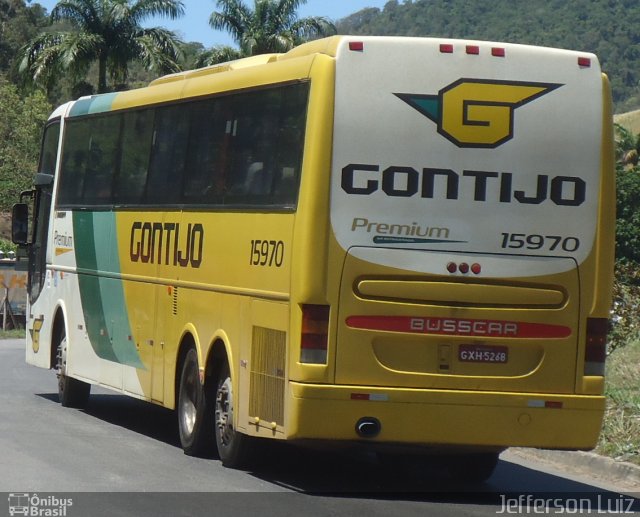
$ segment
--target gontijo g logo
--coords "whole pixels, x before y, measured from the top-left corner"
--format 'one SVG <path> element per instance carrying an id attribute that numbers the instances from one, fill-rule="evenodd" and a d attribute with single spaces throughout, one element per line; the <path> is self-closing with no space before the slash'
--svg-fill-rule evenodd
<path id="1" fill-rule="evenodd" d="M 461 148 L 495 148 L 513 138 L 513 126 L 514 110 L 562 86 L 561 84 L 491 80 L 469 79 L 462 78 L 445 87 L 436 95 L 397 93 L 395 95 L 437 124 L 439 133 Z"/>

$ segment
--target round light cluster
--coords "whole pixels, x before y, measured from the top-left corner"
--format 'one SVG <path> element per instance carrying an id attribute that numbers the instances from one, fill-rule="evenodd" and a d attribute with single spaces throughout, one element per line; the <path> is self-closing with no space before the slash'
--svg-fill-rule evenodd
<path id="1" fill-rule="evenodd" d="M 481 265 L 477 263 L 470 265 L 468 263 L 464 262 L 457 264 L 453 262 L 449 262 L 446 267 L 447 271 L 452 274 L 459 272 L 463 274 L 467 274 L 470 270 L 473 274 L 477 275 L 481 273 L 482 269 Z"/>

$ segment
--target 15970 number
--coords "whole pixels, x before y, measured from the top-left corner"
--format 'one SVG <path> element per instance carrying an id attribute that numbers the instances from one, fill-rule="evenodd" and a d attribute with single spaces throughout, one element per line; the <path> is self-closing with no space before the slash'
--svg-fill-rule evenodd
<path id="1" fill-rule="evenodd" d="M 280 267 L 283 265 L 284 257 L 284 241 L 268 240 L 251 240 L 251 251 L 249 264 L 253 266 Z"/>
<path id="2" fill-rule="evenodd" d="M 515 249 L 539 250 L 544 249 L 551 251 L 560 250 L 567 252 L 574 252 L 580 247 L 580 242 L 578 238 L 574 237 L 566 237 L 550 235 L 525 234 L 511 233 L 502 233 L 502 248 Z"/>

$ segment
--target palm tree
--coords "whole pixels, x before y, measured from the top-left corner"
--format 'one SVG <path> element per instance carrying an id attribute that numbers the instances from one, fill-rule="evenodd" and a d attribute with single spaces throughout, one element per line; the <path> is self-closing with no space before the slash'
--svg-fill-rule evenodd
<path id="1" fill-rule="evenodd" d="M 146 69 L 163 73 L 178 71 L 179 41 L 173 32 L 160 28 L 142 28 L 141 22 L 152 16 L 164 16 L 174 19 L 185 13 L 182 0 L 61 0 L 52 10 L 50 18 L 52 22 L 61 22 L 71 27 L 70 31 L 44 32 L 22 48 L 19 66 L 20 73 L 37 83 L 49 83 L 62 73 L 70 72 L 75 76 L 84 76 L 93 62 L 98 62 L 98 93 L 108 92 L 107 71 L 113 84 L 122 83 L 127 80 L 129 63 L 134 60 L 140 60 Z"/>
<path id="2" fill-rule="evenodd" d="M 242 0 L 217 0 L 217 7 L 221 10 L 212 13 L 209 22 L 213 29 L 228 31 L 240 48 L 241 54 L 245 56 L 276 52 L 285 52 L 305 41 L 318 37 L 335 34 L 336 29 L 333 23 L 323 17 L 315 17 L 297 18 L 297 8 L 308 0 L 254 0 L 254 9 L 249 8 Z"/>
<path id="3" fill-rule="evenodd" d="M 243 57 L 240 51 L 230 46 L 224 45 L 219 45 L 203 51 L 198 55 L 194 67 L 199 68 L 237 59 Z"/>

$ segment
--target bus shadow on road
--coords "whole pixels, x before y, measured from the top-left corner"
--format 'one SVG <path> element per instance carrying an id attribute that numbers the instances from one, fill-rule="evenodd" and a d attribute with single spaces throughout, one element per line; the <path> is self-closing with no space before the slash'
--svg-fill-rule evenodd
<path id="1" fill-rule="evenodd" d="M 617 494 L 603 490 L 599 487 L 502 460 L 489 480 L 480 484 L 465 484 L 446 479 L 439 470 L 426 459 L 422 468 L 416 468 L 415 462 L 410 465 L 381 463 L 373 452 L 358 447 L 341 450 L 318 450 L 281 442 L 261 441 L 257 445 L 255 458 L 244 470 L 252 477 L 302 494 L 341 497 L 355 497 L 468 504 L 496 505 L 499 509 L 506 500 L 519 504 L 522 495 L 558 502 L 578 500 L 588 502 L 595 510 L 603 500 L 616 504 Z M 181 448 L 174 411 L 122 395 L 95 393 L 90 398 L 87 408 L 82 411 L 86 415 L 164 443 L 171 447 Z M 38 396 L 57 403 L 57 394 L 38 394 Z"/>
<path id="2" fill-rule="evenodd" d="M 590 504 L 596 513 L 599 505 L 607 509 L 607 501 L 611 501 L 611 507 L 619 502 L 618 494 L 587 483 L 576 481 L 502 460 L 489 480 L 483 483 L 461 483 L 447 478 L 425 458 L 424 468 L 419 471 L 413 463 L 405 467 L 400 461 L 397 465 L 381 464 L 374 454 L 360 451 L 347 451 L 342 453 L 310 451 L 285 444 L 275 444 L 271 462 L 263 460 L 261 466 L 251 471 L 253 476 L 303 493 L 344 497 L 363 497 L 387 499 L 427 501 L 467 504 L 496 505 L 500 508 L 504 504 L 520 505 L 535 504 L 537 500 L 551 501 L 551 505 L 573 504 L 573 500 L 583 501 L 584 505 Z M 634 504 L 640 509 L 640 501 L 636 500 Z"/>
<path id="3" fill-rule="evenodd" d="M 123 395 L 103 393 L 92 393 L 86 408 L 81 411 L 90 416 L 106 422 L 129 430 L 175 447 L 180 447 L 180 443 L 175 413 L 171 410 Z M 57 392 L 52 394 L 38 394 L 39 397 L 58 403 L 58 397 Z"/>

